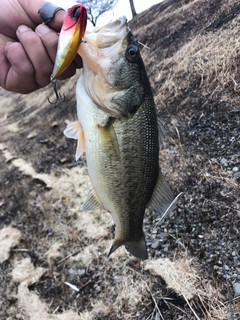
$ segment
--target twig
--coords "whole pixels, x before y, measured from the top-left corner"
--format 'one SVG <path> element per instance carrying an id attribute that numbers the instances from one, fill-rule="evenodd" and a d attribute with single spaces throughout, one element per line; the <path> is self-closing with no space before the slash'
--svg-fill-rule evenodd
<path id="1" fill-rule="evenodd" d="M 137 42 L 142 45 L 144 47 L 150 50 L 150 48 L 146 45 L 139 41 Z"/>
<path id="2" fill-rule="evenodd" d="M 63 282 L 72 289 L 78 292 L 79 292 L 79 289 L 77 288 L 78 287 L 68 282 Z"/>
<path id="3" fill-rule="evenodd" d="M 164 320 L 164 318 L 157 304 L 156 300 L 153 295 L 147 283 L 146 284 L 146 285 L 149 291 L 153 301 L 155 305 L 155 307 L 160 315 L 162 319 L 163 320 Z"/>
<path id="4" fill-rule="evenodd" d="M 198 316 L 194 310 L 191 306 L 187 298 L 183 295 L 184 298 L 192 312 L 196 318 L 197 320 L 201 320 Z"/>
<path id="5" fill-rule="evenodd" d="M 70 258 L 72 256 L 73 256 L 81 251 L 80 249 L 72 253 L 65 257 L 57 263 L 57 266 L 61 264 L 63 262 Z"/>
<path id="6" fill-rule="evenodd" d="M 172 207 L 174 207 L 174 206 L 176 203 L 178 199 L 183 193 L 184 192 L 182 192 L 178 194 L 168 207 L 164 213 L 157 222 L 156 221 L 155 227 L 158 226 L 158 225 L 163 218 L 170 212 Z"/>
<path id="7" fill-rule="evenodd" d="M 79 288 L 79 291 L 87 285 L 93 281 L 91 279 L 88 281 L 83 285 Z"/>

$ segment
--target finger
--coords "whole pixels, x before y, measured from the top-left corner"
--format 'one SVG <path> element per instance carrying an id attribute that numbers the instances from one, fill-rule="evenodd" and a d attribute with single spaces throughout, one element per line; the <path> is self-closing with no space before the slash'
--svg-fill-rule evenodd
<path id="1" fill-rule="evenodd" d="M 69 67 L 56 79 L 63 80 L 67 79 L 71 77 L 76 73 L 76 69 L 79 69 L 83 67 L 83 65 L 82 58 L 78 55 L 74 58 L 73 62 L 69 65 Z"/>
<path id="2" fill-rule="evenodd" d="M 39 36 L 41 39 L 44 46 L 48 53 L 48 54 L 53 62 L 54 63 L 56 56 L 57 47 L 58 43 L 58 33 L 55 32 L 49 28 L 45 25 L 44 26 L 43 24 L 38 26 L 35 30 L 35 31 Z M 60 80 L 64 80 L 73 76 L 76 72 L 76 68 L 82 68 L 82 61 L 81 57 L 77 55 L 74 60 L 66 70 L 62 73 L 60 77 L 57 78 Z"/>
<path id="3" fill-rule="evenodd" d="M 35 31 L 41 39 L 44 46 L 48 54 L 52 61 L 53 62 L 55 61 L 56 53 L 57 52 L 58 38 L 59 38 L 58 33 L 49 28 L 47 25 L 41 24 L 35 29 Z"/>
<path id="4" fill-rule="evenodd" d="M 36 0 L 32 1 L 26 0 L 18 0 L 22 7 L 31 19 L 37 25 L 43 22 L 42 21 L 42 20 L 38 13 L 41 7 L 44 5 L 45 1 L 41 0 Z M 47 24 L 56 31 L 60 31 L 63 21 L 67 13 L 63 10 L 61 10 L 56 13 L 51 21 L 51 22 Z"/>
<path id="5" fill-rule="evenodd" d="M 45 25 L 41 24 L 35 29 L 35 31 L 39 36 L 41 39 L 44 46 L 48 53 L 48 54 L 53 62 L 54 63 L 55 61 L 58 42 L 58 37 L 59 39 L 58 33 L 57 33 L 49 28 Z M 76 73 L 76 68 L 82 68 L 83 65 L 81 57 L 77 54 L 74 60 L 70 65 L 58 78 L 60 80 L 64 80 L 71 77 L 72 76 Z"/>
<path id="6" fill-rule="evenodd" d="M 23 47 L 20 43 L 16 42 L 7 43 L 4 48 L 4 54 L 6 58 L 4 62 L 5 62 L 4 67 L 1 73 L 1 86 L 4 80 L 3 87 L 7 90 L 22 93 L 29 93 L 39 88 L 35 81 L 34 74 L 34 68 L 29 59 Z"/>
<path id="7" fill-rule="evenodd" d="M 34 32 L 26 26 L 21 25 L 17 30 L 17 36 L 20 42 L 23 46 L 34 68 L 35 72 L 35 82 L 41 87 L 46 86 L 49 82 L 53 67 L 53 63 L 48 54 L 39 36 Z"/>
<path id="8" fill-rule="evenodd" d="M 76 66 L 74 62 L 72 62 L 67 69 L 63 71 L 59 77 L 56 78 L 59 80 L 65 80 L 72 77 L 76 72 Z"/>
<path id="9" fill-rule="evenodd" d="M 77 69 L 79 69 L 83 67 L 83 62 L 81 57 L 79 57 L 81 56 L 77 54 L 75 58 L 74 57 L 74 62 L 76 66 Z"/>

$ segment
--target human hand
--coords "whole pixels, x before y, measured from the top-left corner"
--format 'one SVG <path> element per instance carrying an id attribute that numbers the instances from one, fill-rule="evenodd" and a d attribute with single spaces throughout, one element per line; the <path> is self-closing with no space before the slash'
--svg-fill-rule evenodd
<path id="1" fill-rule="evenodd" d="M 61 28 L 66 12 L 62 10 L 58 11 L 48 25 L 43 25 L 38 12 L 44 3 L 44 0 L 0 0 L 0 7 L 0 86 L 9 91 L 24 93 L 30 93 L 49 84 L 57 50 L 58 34 Z M 75 74 L 77 68 L 82 68 L 82 59 L 78 55 L 68 68 L 62 74 L 58 79 L 65 79 L 70 77 Z"/>

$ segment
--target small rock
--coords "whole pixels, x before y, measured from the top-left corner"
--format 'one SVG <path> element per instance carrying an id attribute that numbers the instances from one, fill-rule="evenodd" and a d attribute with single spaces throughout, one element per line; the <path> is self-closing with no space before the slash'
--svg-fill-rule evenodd
<path id="1" fill-rule="evenodd" d="M 154 242 L 153 242 L 151 246 L 152 249 L 157 249 L 159 246 L 159 240 L 158 240 Z"/>
<path id="2" fill-rule="evenodd" d="M 225 166 L 228 166 L 228 162 L 226 158 L 223 157 L 220 161 L 221 164 Z"/>
<path id="3" fill-rule="evenodd" d="M 57 122 L 53 122 L 51 125 L 52 128 L 54 128 L 58 126 L 58 123 Z"/>
<path id="4" fill-rule="evenodd" d="M 66 163 L 68 159 L 66 158 L 68 157 L 63 157 L 65 158 L 59 159 L 60 164 L 61 163 L 62 164 Z"/>
<path id="5" fill-rule="evenodd" d="M 45 144 L 49 142 L 49 139 L 45 138 L 47 139 L 40 140 L 41 145 L 42 144 Z"/>
<path id="6" fill-rule="evenodd" d="M 33 131 L 29 133 L 27 137 L 27 139 L 31 139 L 37 136 L 37 132 L 35 131 Z"/>
<path id="7" fill-rule="evenodd" d="M 239 168 L 235 166 L 236 167 L 233 167 L 232 171 L 234 172 L 238 172 L 239 170 Z"/>
<path id="8" fill-rule="evenodd" d="M 240 296 L 240 283 L 236 282 L 235 282 L 233 286 L 234 290 L 234 294 L 236 298 L 237 297 Z"/>
<path id="9" fill-rule="evenodd" d="M 236 180 L 240 179 L 240 172 L 235 172 L 234 175 L 233 179 Z"/>
<path id="10" fill-rule="evenodd" d="M 157 236 L 161 239 L 164 239 L 166 236 L 166 234 L 162 232 Z"/>
<path id="11" fill-rule="evenodd" d="M 72 275 L 76 273 L 76 271 L 72 268 L 71 267 L 68 271 L 69 274 Z"/>
<path id="12" fill-rule="evenodd" d="M 77 271 L 78 275 L 84 275 L 85 273 L 85 269 L 78 269 Z"/>
<path id="13" fill-rule="evenodd" d="M 161 320 L 159 313 L 157 312 L 155 316 L 155 320 Z"/>
<path id="14" fill-rule="evenodd" d="M 117 275 L 115 275 L 114 278 L 115 282 L 121 282 L 122 281 L 122 277 Z"/>

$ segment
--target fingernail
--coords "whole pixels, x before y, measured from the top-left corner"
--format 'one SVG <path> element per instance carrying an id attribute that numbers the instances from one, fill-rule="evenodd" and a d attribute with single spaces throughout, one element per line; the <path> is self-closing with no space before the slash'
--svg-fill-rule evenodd
<path id="1" fill-rule="evenodd" d="M 20 25 L 18 28 L 18 32 L 22 33 L 26 31 L 31 30 L 30 28 L 24 25 Z"/>
<path id="2" fill-rule="evenodd" d="M 39 24 L 35 30 L 35 32 L 39 35 L 43 35 L 49 32 L 49 30 L 48 26 L 44 25 L 45 24 L 40 24 L 40 26 Z"/>

